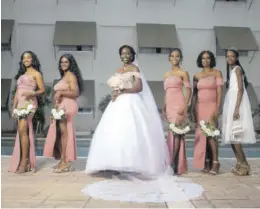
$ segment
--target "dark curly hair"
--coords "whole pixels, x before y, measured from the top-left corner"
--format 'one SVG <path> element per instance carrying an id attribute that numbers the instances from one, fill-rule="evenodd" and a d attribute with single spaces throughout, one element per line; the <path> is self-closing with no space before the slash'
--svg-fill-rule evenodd
<path id="1" fill-rule="evenodd" d="M 235 65 L 240 67 L 242 71 L 242 73 L 244 80 L 245 88 L 247 88 L 249 84 L 248 79 L 247 81 L 247 77 L 243 68 L 241 64 L 240 65 L 239 56 L 239 52 L 237 50 L 233 49 L 228 49 L 226 52 L 226 56 L 227 58 L 227 53 L 230 52 L 231 52 L 235 55 L 236 59 Z M 227 90 L 229 88 L 230 78 L 230 67 L 228 63 L 227 62 L 226 73 L 227 80 L 226 82 L 226 86 Z"/>
<path id="2" fill-rule="evenodd" d="M 204 50 L 206 51 L 203 51 L 199 54 L 196 62 L 197 62 L 197 65 L 199 68 L 203 68 L 202 62 L 202 58 L 204 54 L 208 54 L 210 58 L 210 68 L 214 68 L 216 65 L 216 60 L 214 54 L 210 51 Z"/>
<path id="3" fill-rule="evenodd" d="M 32 65 L 31 65 L 34 69 L 42 74 L 41 69 L 40 71 L 41 66 L 40 62 L 37 56 L 34 52 L 30 51 L 27 51 L 23 52 L 20 58 L 19 67 L 18 73 L 16 74 L 15 79 L 18 80 L 21 75 L 25 74 L 26 70 L 26 68 L 23 63 L 23 58 L 26 53 L 31 55 L 32 59 Z"/>
<path id="4" fill-rule="evenodd" d="M 179 48 L 173 48 L 170 50 L 169 57 L 170 58 L 172 53 L 176 51 L 177 52 L 178 52 L 182 61 L 183 57 L 183 54 L 181 49 Z"/>
<path id="5" fill-rule="evenodd" d="M 132 59 L 129 61 L 134 62 L 135 60 L 136 52 L 135 52 L 134 48 L 128 45 L 124 45 L 120 47 L 119 50 L 119 54 L 121 57 L 122 51 L 124 48 L 128 48 L 129 49 L 131 54 L 132 54 Z"/>
<path id="6" fill-rule="evenodd" d="M 69 62 L 69 68 L 68 70 L 74 74 L 76 76 L 78 84 L 79 89 L 79 93 L 81 93 L 84 89 L 83 85 L 83 81 L 80 70 L 74 57 L 72 54 L 64 54 L 60 57 L 59 64 L 59 71 L 62 78 L 64 74 L 64 72 L 61 68 L 61 60 L 62 58 L 66 58 Z"/>

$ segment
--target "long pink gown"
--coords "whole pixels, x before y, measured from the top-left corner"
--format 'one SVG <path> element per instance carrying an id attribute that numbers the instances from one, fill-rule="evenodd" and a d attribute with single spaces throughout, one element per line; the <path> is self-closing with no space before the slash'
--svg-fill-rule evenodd
<path id="1" fill-rule="evenodd" d="M 166 116 L 168 121 L 174 123 L 179 123 L 183 122 L 186 118 L 187 117 L 186 113 L 183 115 L 179 115 L 178 112 L 184 107 L 185 103 L 185 97 L 183 93 L 183 86 L 186 87 L 191 88 L 191 86 L 189 82 L 183 82 L 182 78 L 178 76 L 170 76 L 165 79 L 164 84 L 164 88 L 166 92 L 165 100 L 166 106 Z M 187 172 L 188 170 L 186 152 L 186 147 L 185 140 L 181 140 L 180 145 L 180 147 L 178 159 L 178 174 L 182 174 Z M 167 142 L 170 156 L 170 162 L 174 162 L 174 136 L 171 130 L 168 133 L 168 138 Z"/>
<path id="2" fill-rule="evenodd" d="M 35 90 L 37 86 L 36 82 L 32 76 L 28 74 L 22 74 L 17 81 L 17 88 L 16 93 L 18 104 L 17 103 L 17 108 L 22 107 L 29 100 L 27 99 L 21 95 L 25 92 L 29 92 Z M 32 172 L 36 170 L 36 162 L 35 147 L 35 143 L 33 127 L 32 120 L 34 115 L 30 114 L 27 118 L 27 120 L 29 131 L 29 161 L 31 168 Z M 10 172 L 16 172 L 19 166 L 20 162 L 21 155 L 20 142 L 19 133 L 17 129 L 17 134 L 16 136 L 15 143 L 11 160 L 10 166 L 8 170 Z M 33 103 L 35 110 L 36 110 L 38 106 L 37 100 L 35 97 L 30 99 Z"/>
<path id="3" fill-rule="evenodd" d="M 58 109 L 65 109 L 66 118 L 67 122 L 67 140 L 66 157 L 65 162 L 69 162 L 73 161 L 77 159 L 76 144 L 76 140 L 74 127 L 73 123 L 74 119 L 78 112 L 78 105 L 76 99 L 69 98 L 67 97 L 63 97 L 61 102 L 58 105 L 57 103 Z M 47 157 L 53 157 L 56 159 L 61 159 L 60 147 L 60 144 L 56 138 L 57 138 L 56 126 L 56 122 L 57 121 L 53 120 L 49 128 L 44 148 L 44 152 L 43 155 Z M 64 80 L 60 80 L 54 87 L 55 92 L 56 91 L 61 90 L 69 90 L 69 84 Z"/>
<path id="4" fill-rule="evenodd" d="M 194 155 L 194 160 L 193 164 L 194 168 L 196 168 L 203 169 L 205 165 L 206 149 L 206 137 L 201 130 L 199 126 L 199 121 L 204 120 L 208 122 L 211 118 L 217 107 L 217 89 L 218 87 L 223 85 L 223 79 L 213 76 L 206 76 L 208 77 L 200 78 L 197 84 L 198 94 L 197 100 L 196 103 L 196 116 L 197 120 L 195 136 Z"/>

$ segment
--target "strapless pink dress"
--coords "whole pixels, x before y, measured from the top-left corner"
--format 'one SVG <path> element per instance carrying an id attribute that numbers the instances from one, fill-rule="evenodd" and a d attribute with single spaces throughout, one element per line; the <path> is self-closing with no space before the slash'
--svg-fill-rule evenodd
<path id="1" fill-rule="evenodd" d="M 186 112 L 183 116 L 178 114 L 179 110 L 183 108 L 185 104 L 185 97 L 183 93 L 183 86 L 186 87 L 191 88 L 191 84 L 188 82 L 183 82 L 182 78 L 178 76 L 171 76 L 167 78 L 166 78 L 164 82 L 164 88 L 166 92 L 165 103 L 166 101 L 166 116 L 168 121 L 174 123 L 182 122 L 186 119 L 187 115 L 187 113 Z M 178 174 L 182 174 L 187 172 L 188 170 L 187 160 L 186 153 L 186 149 L 185 140 L 181 140 L 180 144 L 180 148 L 178 160 Z M 173 154 L 174 148 L 174 136 L 171 130 L 168 133 L 168 138 L 167 142 L 170 156 L 170 162 L 173 162 L 174 152 Z"/>
<path id="2" fill-rule="evenodd" d="M 76 144 L 76 140 L 74 127 L 73 123 L 74 119 L 78 112 L 78 105 L 76 99 L 69 98 L 67 97 L 63 97 L 61 103 L 57 104 L 59 109 L 65 109 L 66 111 L 67 129 L 68 136 L 67 141 L 67 150 L 65 162 L 69 162 L 73 161 L 77 159 Z M 58 146 L 58 142 L 56 145 L 56 122 L 57 121 L 53 120 L 49 128 L 44 148 L 44 152 L 43 155 L 47 157 L 54 157 L 55 159 L 59 159 L 61 158 L 61 154 L 59 151 Z M 61 90 L 69 90 L 69 85 L 66 81 L 62 80 L 60 80 L 54 87 L 55 92 L 56 91 Z"/>
<path id="3" fill-rule="evenodd" d="M 220 86 L 224 84 L 222 79 L 218 77 L 212 76 L 209 76 L 202 78 L 198 81 L 197 85 L 198 91 L 198 95 L 196 105 L 196 115 L 197 121 L 195 134 L 194 155 L 194 160 L 193 164 L 194 168 L 204 169 L 202 168 L 204 168 L 206 152 L 206 140 L 207 140 L 205 136 L 201 130 L 199 125 L 199 121 L 204 120 L 208 122 L 212 116 L 215 112 L 217 107 L 217 90 L 218 86 Z"/>
<path id="4" fill-rule="evenodd" d="M 23 106 L 28 100 L 23 96 L 21 95 L 25 92 L 29 92 L 35 90 L 37 86 L 36 82 L 32 76 L 28 74 L 22 74 L 17 81 L 17 90 L 16 94 L 18 102 L 17 107 L 23 107 Z M 31 114 L 31 115 L 27 117 L 27 121 L 29 130 L 29 161 L 32 171 L 36 171 L 36 163 L 35 146 L 35 142 L 33 126 L 32 121 L 34 115 Z M 21 156 L 20 143 L 19 132 L 17 131 L 13 153 L 11 159 L 11 163 L 8 171 L 11 172 L 16 172 L 20 163 L 20 154 Z M 36 110 L 38 106 L 37 100 L 35 97 L 31 99 Z"/>

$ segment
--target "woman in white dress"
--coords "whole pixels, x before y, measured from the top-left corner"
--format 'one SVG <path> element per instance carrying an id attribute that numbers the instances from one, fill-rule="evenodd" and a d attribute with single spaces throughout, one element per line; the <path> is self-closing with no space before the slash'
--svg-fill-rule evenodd
<path id="1" fill-rule="evenodd" d="M 222 142 L 225 144 L 231 144 L 233 150 L 237 160 L 235 167 L 231 169 L 233 173 L 242 176 L 250 174 L 250 167 L 246 159 L 242 146 L 242 144 L 251 144 L 256 142 L 255 134 L 253 124 L 250 101 L 246 90 L 248 83 L 247 78 L 243 69 L 239 61 L 239 53 L 234 49 L 229 49 L 226 54 L 227 62 L 227 79 L 226 86 L 228 90 L 226 94 L 223 109 L 223 113 Z"/>
<path id="2" fill-rule="evenodd" d="M 123 67 L 116 72 L 129 79 L 126 82 L 133 82 L 133 87 L 117 91 L 113 91 L 112 100 L 107 107 L 99 123 L 92 140 L 86 165 L 86 173 L 95 173 L 101 171 L 110 170 L 120 172 L 111 180 L 98 182 L 91 185 L 87 185 L 82 191 L 88 196 L 95 198 L 101 198 L 107 200 L 115 200 L 137 202 L 160 202 L 180 200 L 186 200 L 201 195 L 203 188 L 199 185 L 191 183 L 182 183 L 176 181 L 177 177 L 173 176 L 173 172 L 169 164 L 169 155 L 164 135 L 161 119 L 150 89 L 143 75 L 137 66 L 133 64 L 136 55 L 134 49 L 127 45 L 123 45 L 119 50 L 120 57 L 123 63 Z"/>

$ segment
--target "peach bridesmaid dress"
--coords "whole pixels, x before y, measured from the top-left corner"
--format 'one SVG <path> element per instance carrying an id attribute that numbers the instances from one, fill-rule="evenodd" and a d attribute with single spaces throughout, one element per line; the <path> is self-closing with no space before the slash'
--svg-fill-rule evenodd
<path id="1" fill-rule="evenodd" d="M 23 93 L 26 92 L 34 91 L 35 90 L 37 86 L 36 82 L 32 76 L 28 74 L 22 74 L 17 81 L 17 87 L 16 94 L 18 102 L 17 107 L 18 108 L 23 106 L 28 100 L 26 97 L 22 96 Z M 33 116 L 32 114 L 27 117 L 27 121 L 29 130 L 29 161 L 32 172 L 36 170 L 36 162 L 35 147 L 35 143 L 33 127 L 32 121 L 34 114 Z M 16 172 L 19 166 L 20 162 L 21 149 L 20 148 L 20 142 L 19 133 L 17 129 L 17 134 L 16 136 L 15 143 L 12 156 L 11 158 L 11 162 L 10 166 L 8 170 L 10 172 Z M 37 109 L 38 105 L 37 99 L 34 96 L 31 100 L 32 100 L 35 110 Z"/>
<path id="2" fill-rule="evenodd" d="M 165 79 L 164 84 L 164 88 L 166 92 L 165 100 L 166 106 L 166 116 L 168 121 L 174 123 L 179 123 L 183 122 L 186 118 L 187 116 L 187 112 L 183 115 L 179 115 L 178 112 L 184 107 L 185 103 L 185 97 L 183 93 L 183 86 L 186 87 L 191 88 L 191 86 L 189 82 L 183 82 L 182 78 L 179 76 L 170 76 Z M 185 140 L 181 140 L 180 145 L 180 147 L 178 159 L 178 174 L 182 174 L 187 172 L 188 170 L 186 153 L 186 149 Z M 174 162 L 174 136 L 171 130 L 168 133 L 168 138 L 167 142 L 170 156 L 170 162 Z"/>
<path id="3" fill-rule="evenodd" d="M 210 120 L 217 107 L 217 87 L 223 85 L 223 79 L 212 75 L 213 76 L 209 76 L 201 78 L 199 80 L 197 83 L 198 94 L 196 104 L 196 115 L 197 121 L 195 135 L 194 156 L 194 160 L 193 164 L 194 168 L 196 168 L 203 169 L 205 165 L 206 149 L 206 137 L 201 130 L 199 126 L 199 121 L 203 120 L 208 121 Z"/>
<path id="4" fill-rule="evenodd" d="M 73 161 L 77 159 L 76 146 L 76 141 L 75 132 L 74 128 L 73 121 L 78 112 L 78 105 L 76 99 L 69 98 L 67 97 L 63 97 L 61 102 L 58 104 L 58 109 L 65 109 L 66 118 L 67 122 L 67 129 L 68 135 L 67 142 L 66 157 L 65 162 L 69 162 Z M 43 155 L 47 157 L 53 157 L 58 160 L 61 159 L 60 147 L 60 143 L 55 143 L 57 142 L 56 137 L 57 137 L 56 126 L 56 120 L 53 120 L 49 128 L 44 148 L 44 152 Z M 66 81 L 61 79 L 54 87 L 55 92 L 56 91 L 61 90 L 69 90 L 69 85 Z"/>

